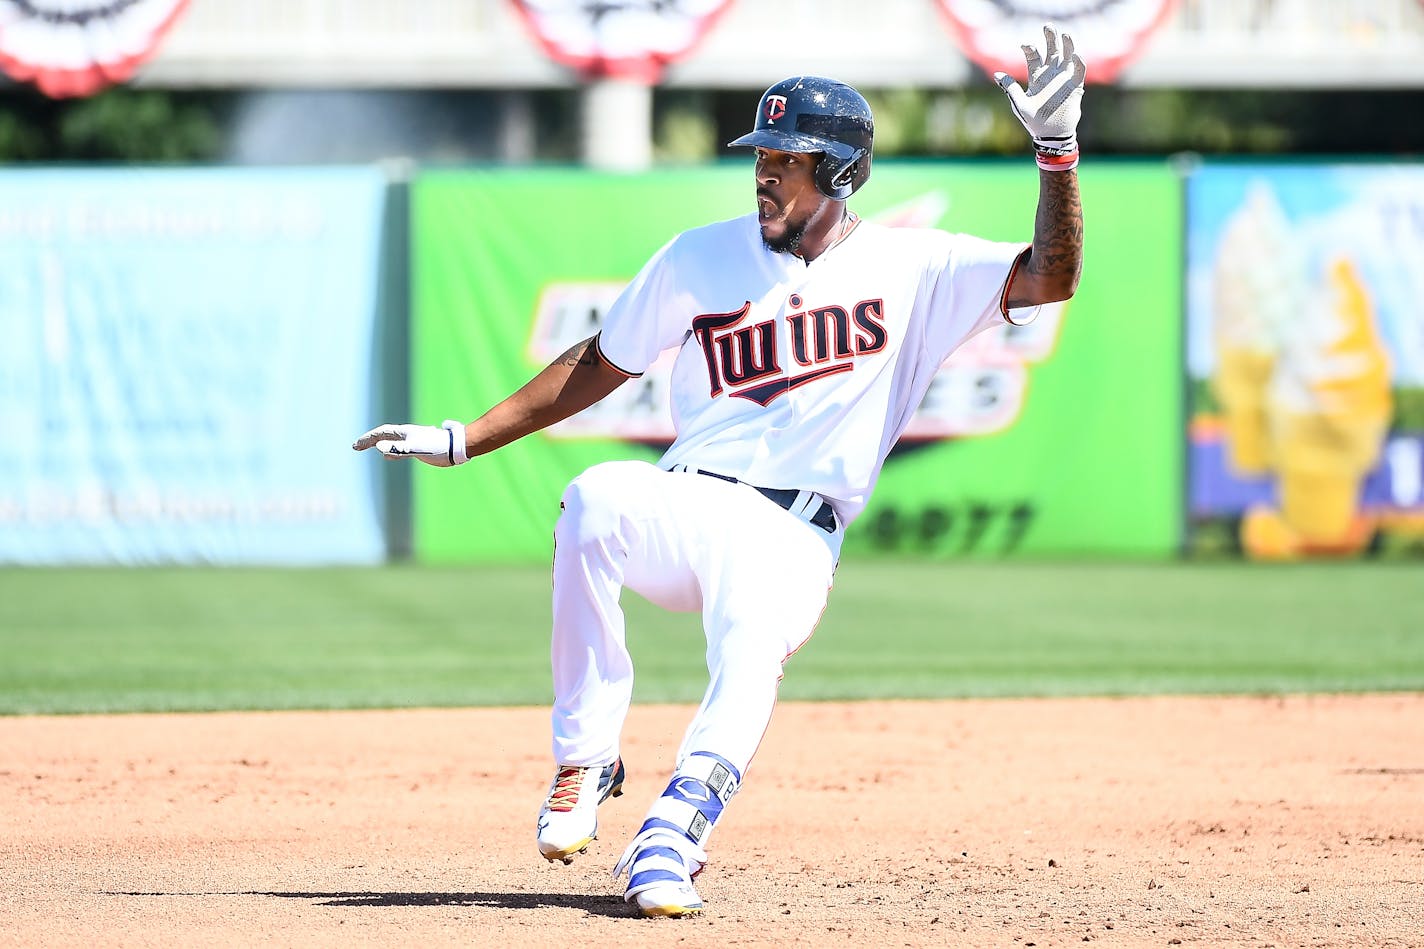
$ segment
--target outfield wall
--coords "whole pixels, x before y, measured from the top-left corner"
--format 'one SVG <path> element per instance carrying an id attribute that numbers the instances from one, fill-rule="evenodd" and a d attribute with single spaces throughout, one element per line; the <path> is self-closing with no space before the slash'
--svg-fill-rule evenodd
<path id="1" fill-rule="evenodd" d="M 438 563 L 547 562 L 562 487 L 587 465 L 613 458 L 656 460 L 673 435 L 666 405 L 668 359 L 591 410 L 452 473 L 350 452 L 351 438 L 378 421 L 476 417 L 574 342 L 596 332 L 604 310 L 646 259 L 678 230 L 738 214 L 751 200 L 746 167 L 740 164 L 630 175 L 556 169 L 420 171 L 408 184 L 376 169 L 11 171 L 0 174 L 0 407 L 12 448 L 0 465 L 0 564 L 143 563 L 279 564 L 372 563 L 408 557 Z M 1165 161 L 1096 162 L 1082 166 L 1087 258 L 1079 293 L 1029 326 L 984 333 L 946 363 L 845 545 L 846 556 L 1167 558 L 1181 551 L 1298 555 L 1300 498 L 1314 517 L 1341 493 L 1320 488 L 1320 453 L 1344 441 L 1351 450 L 1352 556 L 1380 548 L 1417 553 L 1424 527 L 1423 323 L 1419 315 L 1424 179 L 1416 166 L 1208 163 L 1183 179 Z M 1031 234 L 1038 176 L 1021 162 L 883 163 L 853 207 L 890 226 L 936 227 L 1013 241 Z M 1274 328 L 1273 382 L 1260 359 L 1220 341 L 1247 337 L 1264 315 Z M 1265 406 L 1314 378 L 1316 409 L 1303 420 Z M 1354 415 L 1321 410 L 1324 396 L 1344 392 Z M 1343 390 L 1317 367 L 1353 365 Z M 1261 469 L 1230 467 L 1252 445 Z M 1276 457 L 1291 454 L 1297 476 L 1287 481 Z"/>

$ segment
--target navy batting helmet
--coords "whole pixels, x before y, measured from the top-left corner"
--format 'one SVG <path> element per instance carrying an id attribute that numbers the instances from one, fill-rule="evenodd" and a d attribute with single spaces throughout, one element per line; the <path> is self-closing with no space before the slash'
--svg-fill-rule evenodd
<path id="1" fill-rule="evenodd" d="M 822 194 L 837 200 L 848 199 L 869 178 L 873 136 L 873 118 L 867 102 L 853 87 L 821 76 L 790 77 L 770 87 L 760 99 L 754 130 L 730 142 L 729 146 L 751 146 L 790 152 L 824 154 L 815 171 L 815 182 Z"/>

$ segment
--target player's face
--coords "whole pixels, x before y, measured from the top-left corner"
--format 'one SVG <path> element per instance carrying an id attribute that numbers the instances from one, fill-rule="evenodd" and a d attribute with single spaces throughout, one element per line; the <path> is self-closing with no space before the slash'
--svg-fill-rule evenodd
<path id="1" fill-rule="evenodd" d="M 839 220 L 838 208 L 816 188 L 813 174 L 819 155 L 779 151 L 773 149 L 757 148 L 756 153 L 756 191 L 761 235 L 767 247 L 777 253 L 796 252 L 808 230 L 819 233 L 818 225 Z"/>

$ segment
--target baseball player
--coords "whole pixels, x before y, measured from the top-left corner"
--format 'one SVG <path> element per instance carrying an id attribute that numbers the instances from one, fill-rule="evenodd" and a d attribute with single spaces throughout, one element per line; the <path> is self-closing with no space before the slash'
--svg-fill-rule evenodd
<path id="1" fill-rule="evenodd" d="M 538 849 L 549 861 L 569 862 L 596 838 L 598 805 L 622 792 L 625 775 L 619 744 L 634 678 L 618 597 L 625 586 L 670 610 L 700 611 L 706 635 L 709 685 L 678 752 L 674 772 L 613 872 L 629 875 L 624 898 L 646 916 L 688 916 L 703 909 L 692 880 L 706 863 L 709 837 L 743 780 L 769 722 L 786 660 L 808 640 L 825 606 L 846 527 L 863 510 L 884 461 L 946 356 L 973 335 L 999 322 L 1031 319 L 1036 305 L 1070 298 L 1081 270 L 1082 218 L 1075 168 L 1084 67 L 1068 37 L 1047 26 L 1045 54 L 1026 46 L 1029 85 L 997 77 L 1037 149 L 1041 192 L 1031 244 L 994 242 L 931 229 L 888 229 L 860 219 L 845 203 L 871 175 L 873 124 L 868 103 L 852 87 L 805 75 L 776 83 L 759 100 L 754 129 L 730 144 L 755 149 L 755 212 L 678 234 L 657 252 L 611 306 L 600 333 L 573 346 L 516 392 L 469 424 L 383 425 L 359 437 L 353 447 L 452 467 L 553 424 L 591 405 L 648 368 L 662 350 L 677 348 L 671 395 L 677 438 L 657 465 L 626 460 L 595 465 L 574 479 L 562 496 L 553 563 L 553 781 L 537 822 Z"/>

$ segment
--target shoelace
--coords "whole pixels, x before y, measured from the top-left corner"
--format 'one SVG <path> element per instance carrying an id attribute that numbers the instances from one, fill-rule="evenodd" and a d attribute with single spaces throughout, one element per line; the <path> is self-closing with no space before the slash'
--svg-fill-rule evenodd
<path id="1" fill-rule="evenodd" d="M 571 811 L 578 802 L 583 777 L 588 768 L 571 766 L 560 769 L 547 803 L 547 808 L 552 811 L 565 812 Z"/>

